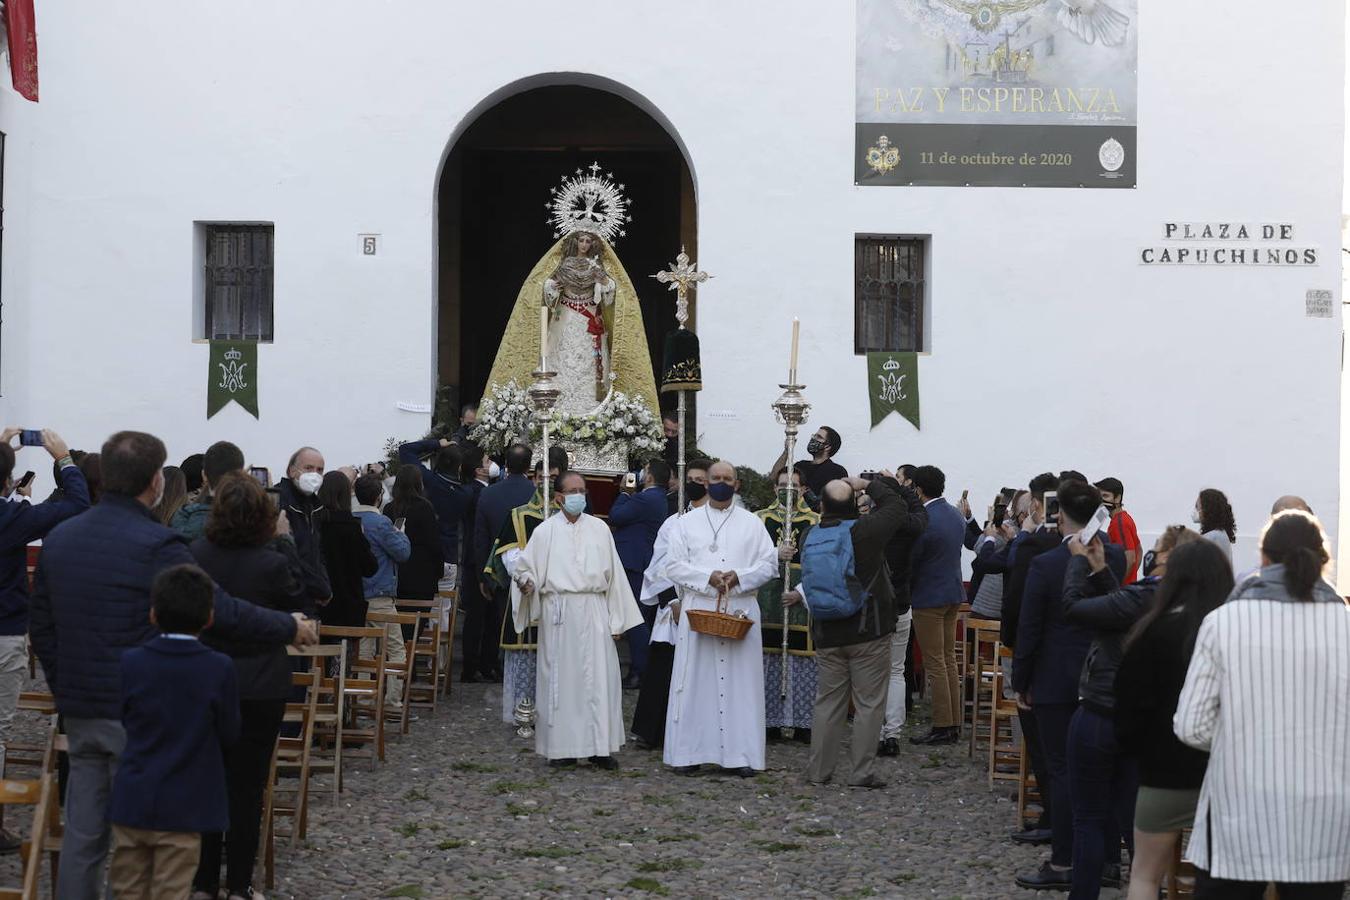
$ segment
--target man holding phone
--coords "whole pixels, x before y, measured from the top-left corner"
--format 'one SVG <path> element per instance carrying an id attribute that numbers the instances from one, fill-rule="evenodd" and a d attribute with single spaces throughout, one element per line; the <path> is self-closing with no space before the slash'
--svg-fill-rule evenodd
<path id="1" fill-rule="evenodd" d="M 29 618 L 29 600 L 26 563 L 27 545 L 43 538 L 57 524 L 82 512 L 91 505 L 86 480 L 72 460 L 67 445 L 55 432 L 6 428 L 0 435 L 0 485 L 6 497 L 10 496 L 15 486 L 14 472 L 16 463 L 15 437 L 23 439 L 21 446 L 42 446 L 58 464 L 62 489 L 61 498 L 34 505 L 16 497 L 17 502 L 0 503 L 0 772 L 3 768 L 3 751 L 24 679 L 27 660 L 26 636 Z M 0 853 L 14 852 L 20 847 L 21 839 L 0 829 Z"/>

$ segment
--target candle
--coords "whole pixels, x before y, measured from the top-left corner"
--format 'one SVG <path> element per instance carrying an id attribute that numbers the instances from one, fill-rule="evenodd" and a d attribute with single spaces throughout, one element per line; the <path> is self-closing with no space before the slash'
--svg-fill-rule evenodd
<path id="1" fill-rule="evenodd" d="M 541 370 L 546 368 L 546 352 L 548 329 L 548 323 L 549 311 L 546 305 L 541 305 L 540 310 L 540 360 Z"/>
<path id="2" fill-rule="evenodd" d="M 799 319 L 794 316 L 793 321 L 790 361 L 789 383 L 795 384 L 798 359 L 799 325 Z"/>

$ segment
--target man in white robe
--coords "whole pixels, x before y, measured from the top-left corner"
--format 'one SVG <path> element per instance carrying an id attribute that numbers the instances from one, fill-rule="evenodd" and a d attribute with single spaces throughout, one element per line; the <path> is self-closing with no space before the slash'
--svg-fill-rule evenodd
<path id="1" fill-rule="evenodd" d="M 518 630 L 538 621 L 539 628 L 535 698 L 537 711 L 536 750 L 554 766 L 569 765 L 584 757 L 603 769 L 618 768 L 611 755 L 623 746 L 625 735 L 619 660 L 613 640 L 642 622 L 607 524 L 585 513 L 586 483 L 578 472 L 562 475 L 554 498 L 562 508 L 535 529 L 512 571 L 511 610 Z"/>
<path id="2" fill-rule="evenodd" d="M 760 519 L 734 502 L 738 484 L 734 467 L 723 460 L 709 468 L 708 504 L 677 519 L 671 530 L 666 575 L 680 593 L 681 606 L 663 753 L 664 762 L 690 775 L 702 764 L 714 764 L 746 778 L 765 767 L 765 716 L 762 658 L 757 589 L 776 575 L 777 553 Z M 725 596 L 723 611 L 747 616 L 754 624 L 742 640 L 719 638 L 691 631 L 686 613 L 689 609 L 716 610 L 719 593 Z"/>

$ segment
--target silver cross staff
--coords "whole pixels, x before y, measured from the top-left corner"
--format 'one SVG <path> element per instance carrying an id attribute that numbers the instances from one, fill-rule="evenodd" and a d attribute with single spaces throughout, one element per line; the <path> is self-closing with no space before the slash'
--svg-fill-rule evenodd
<path id="1" fill-rule="evenodd" d="M 688 293 L 713 276 L 697 269 L 697 264 L 692 264 L 683 245 L 669 271 L 661 271 L 652 276 L 660 282 L 668 285 L 677 292 L 676 315 L 679 329 L 685 330 L 688 317 Z M 678 438 L 677 474 L 678 484 L 678 496 L 677 507 L 680 512 L 684 511 L 686 496 L 686 391 L 682 389 L 677 392 Z"/>
<path id="2" fill-rule="evenodd" d="M 683 246 L 669 271 L 662 271 L 652 276 L 659 281 L 670 285 L 670 289 L 677 291 L 676 319 L 681 329 L 685 328 L 688 317 L 688 293 L 712 277 L 709 273 L 697 270 L 696 264 L 692 264 Z"/>

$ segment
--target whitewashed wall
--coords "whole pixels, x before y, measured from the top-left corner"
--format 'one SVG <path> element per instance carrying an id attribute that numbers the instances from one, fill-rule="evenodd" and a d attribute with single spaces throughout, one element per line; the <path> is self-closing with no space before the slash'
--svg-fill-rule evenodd
<path id="1" fill-rule="evenodd" d="M 620 83 L 673 126 L 692 163 L 700 200 L 700 263 L 718 277 L 704 289 L 700 320 L 706 379 L 701 427 L 706 446 L 762 468 L 775 457 L 779 438 L 767 411 L 785 367 L 790 315 L 803 318 L 803 376 L 821 421 L 841 430 L 848 467 L 933 461 L 980 499 L 1041 469 L 1073 466 L 1125 480 L 1128 503 L 1146 532 L 1187 519 L 1196 490 L 1213 484 L 1233 497 L 1248 563 L 1252 538 L 1275 494 L 1302 492 L 1329 524 L 1338 520 L 1340 321 L 1304 318 L 1304 290 L 1339 287 L 1345 12 L 1340 0 L 1281 5 L 1236 0 L 1220 15 L 1204 0 L 1179 0 L 1144 15 L 1141 45 L 1138 191 L 853 188 L 853 4 L 687 2 L 675 7 L 595 0 L 569 12 L 557 3 L 474 4 L 343 0 L 201 4 L 148 0 L 140 4 L 42 3 L 39 22 L 42 104 L 0 95 L 0 128 L 8 133 L 0 419 L 61 428 L 76 445 L 92 446 L 117 427 L 145 427 L 166 436 L 174 459 L 226 437 L 275 471 L 298 443 L 323 447 L 331 465 L 375 456 L 384 437 L 420 434 L 427 417 L 397 411 L 398 400 L 429 401 L 434 378 L 434 184 L 448 141 L 483 99 L 524 78 L 575 71 Z M 204 419 L 207 346 L 192 342 L 193 220 L 271 220 L 276 226 L 276 344 L 260 348 L 262 421 L 233 407 Z M 868 431 L 864 360 L 852 356 L 852 239 L 855 232 L 931 234 L 931 353 L 922 360 L 923 431 L 894 418 Z M 1142 269 L 1136 255 L 1168 219 L 1292 222 L 1324 259 L 1316 270 Z M 359 232 L 383 233 L 380 257 L 359 256 Z"/>

